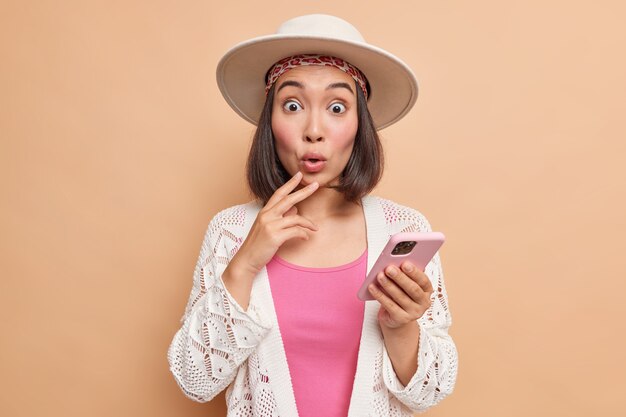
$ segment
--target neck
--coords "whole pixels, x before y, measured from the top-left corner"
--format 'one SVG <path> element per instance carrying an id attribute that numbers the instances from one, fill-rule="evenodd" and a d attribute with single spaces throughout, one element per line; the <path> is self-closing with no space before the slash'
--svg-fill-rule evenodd
<path id="1" fill-rule="evenodd" d="M 347 201 L 342 193 L 330 188 L 322 187 L 304 200 L 296 204 L 299 214 L 310 219 L 315 222 L 317 220 L 323 220 L 332 217 L 348 214 L 353 210 L 360 207 L 359 204 Z"/>

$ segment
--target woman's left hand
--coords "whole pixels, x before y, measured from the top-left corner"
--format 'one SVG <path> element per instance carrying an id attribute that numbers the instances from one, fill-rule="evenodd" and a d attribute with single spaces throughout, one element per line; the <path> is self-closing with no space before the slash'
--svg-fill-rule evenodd
<path id="1" fill-rule="evenodd" d="M 400 328 L 419 319 L 430 306 L 433 289 L 429 277 L 408 261 L 402 264 L 400 269 L 395 266 L 389 266 L 385 269 L 385 273 L 380 272 L 377 277 L 378 283 L 383 291 L 373 282 L 368 288 L 373 297 L 380 302 L 381 306 L 378 315 L 380 325 L 392 329 Z"/>

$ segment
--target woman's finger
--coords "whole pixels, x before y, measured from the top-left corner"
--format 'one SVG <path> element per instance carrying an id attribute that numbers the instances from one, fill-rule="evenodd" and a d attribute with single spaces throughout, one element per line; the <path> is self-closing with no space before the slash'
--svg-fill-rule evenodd
<path id="1" fill-rule="evenodd" d="M 421 302 L 424 296 L 424 292 L 422 288 L 410 276 L 399 269 L 395 266 L 391 265 L 385 269 L 385 274 L 389 280 L 394 281 L 401 290 L 410 297 L 413 301 L 418 303 Z"/>
<path id="2" fill-rule="evenodd" d="M 377 287 L 376 284 L 370 284 L 368 288 L 370 293 L 387 311 L 390 315 L 396 317 L 400 317 L 402 313 L 406 314 L 404 310 L 392 299 Z"/>
<path id="3" fill-rule="evenodd" d="M 265 205 L 266 208 L 270 209 L 277 203 L 292 192 L 296 188 L 300 182 L 303 174 L 299 170 L 295 175 L 291 177 L 288 181 L 276 190 Z"/>
<path id="4" fill-rule="evenodd" d="M 419 285 L 421 289 L 425 292 L 432 292 L 433 290 L 432 284 L 428 276 L 424 272 L 417 268 L 411 262 L 405 261 L 401 266 L 402 271 L 410 278 Z"/>
<path id="5" fill-rule="evenodd" d="M 286 212 L 293 206 L 299 202 L 305 199 L 315 192 L 319 186 L 318 182 L 314 182 L 303 188 L 297 191 L 290 194 L 273 206 L 271 210 L 275 211 L 278 215 L 282 216 Z"/>
<path id="6" fill-rule="evenodd" d="M 381 271 L 377 276 L 378 283 L 392 299 L 404 310 L 408 312 L 414 309 L 414 305 L 417 301 L 413 299 L 413 294 L 408 293 L 396 282 L 392 279 L 388 277 Z"/>
<path id="7" fill-rule="evenodd" d="M 287 212 L 285 212 L 283 216 L 285 217 L 297 214 L 298 212 L 298 210 L 296 206 L 292 206 Z"/>
<path id="8" fill-rule="evenodd" d="M 278 224 L 281 229 L 286 229 L 290 227 L 296 226 L 300 226 L 314 231 L 318 231 L 318 227 L 310 220 L 303 216 L 299 215 L 292 215 L 290 216 L 286 216 L 279 220 Z"/>
<path id="9" fill-rule="evenodd" d="M 301 238 L 299 239 L 309 240 L 309 233 L 304 228 L 295 226 L 297 227 L 290 227 L 292 228 L 285 229 L 279 233 L 279 239 L 281 242 L 281 246 L 288 240 L 295 238 Z"/>

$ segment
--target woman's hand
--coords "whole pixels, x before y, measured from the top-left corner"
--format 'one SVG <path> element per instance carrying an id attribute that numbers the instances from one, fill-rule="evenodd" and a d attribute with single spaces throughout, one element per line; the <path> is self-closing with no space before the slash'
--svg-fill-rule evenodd
<path id="1" fill-rule="evenodd" d="M 265 206 L 261 209 L 247 237 L 239 250 L 231 261 L 230 265 L 236 264 L 238 270 L 242 270 L 254 277 L 271 259 L 282 244 L 291 239 L 296 238 L 308 240 L 310 232 L 314 232 L 319 229 L 312 221 L 298 214 L 295 205 L 310 196 L 319 186 L 317 181 L 295 192 L 291 193 L 301 181 L 302 173 L 298 172 L 282 186 L 276 190 Z"/>
<path id="2" fill-rule="evenodd" d="M 378 315 L 379 324 L 389 329 L 397 329 L 405 326 L 421 317 L 431 304 L 432 284 L 426 274 L 407 261 L 402 264 L 400 269 L 394 266 L 390 266 L 385 269 L 385 273 L 380 272 L 376 278 L 383 291 L 373 282 L 368 288 L 372 295 L 381 305 Z"/>

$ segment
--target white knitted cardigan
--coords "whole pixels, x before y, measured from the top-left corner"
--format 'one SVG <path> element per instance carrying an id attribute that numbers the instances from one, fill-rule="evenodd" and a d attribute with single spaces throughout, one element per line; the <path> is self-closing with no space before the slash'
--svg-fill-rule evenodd
<path id="1" fill-rule="evenodd" d="M 220 276 L 245 239 L 261 207 L 257 201 L 224 209 L 215 216 L 208 226 L 194 273 L 192 291 L 181 321 L 182 326 L 175 335 L 168 351 L 170 369 L 185 395 L 198 402 L 208 402 L 227 387 L 226 398 L 229 416 L 272 416 L 294 417 L 298 415 L 287 362 L 265 267 L 255 278 L 248 309 L 244 310 L 225 289 Z M 357 366 L 348 417 L 375 416 L 411 416 L 412 412 L 421 412 L 434 405 L 452 392 L 456 380 L 458 359 L 456 347 L 448 332 L 451 323 L 439 254 L 425 267 L 434 289 L 432 305 L 418 321 L 420 333 L 417 370 L 406 387 L 398 380 L 386 350 L 377 318 L 380 305 L 377 301 L 366 301 Z M 391 235 L 403 231 L 431 231 L 430 224 L 422 214 L 415 210 L 378 197 L 366 196 L 362 200 L 366 222 L 369 271 Z"/>

